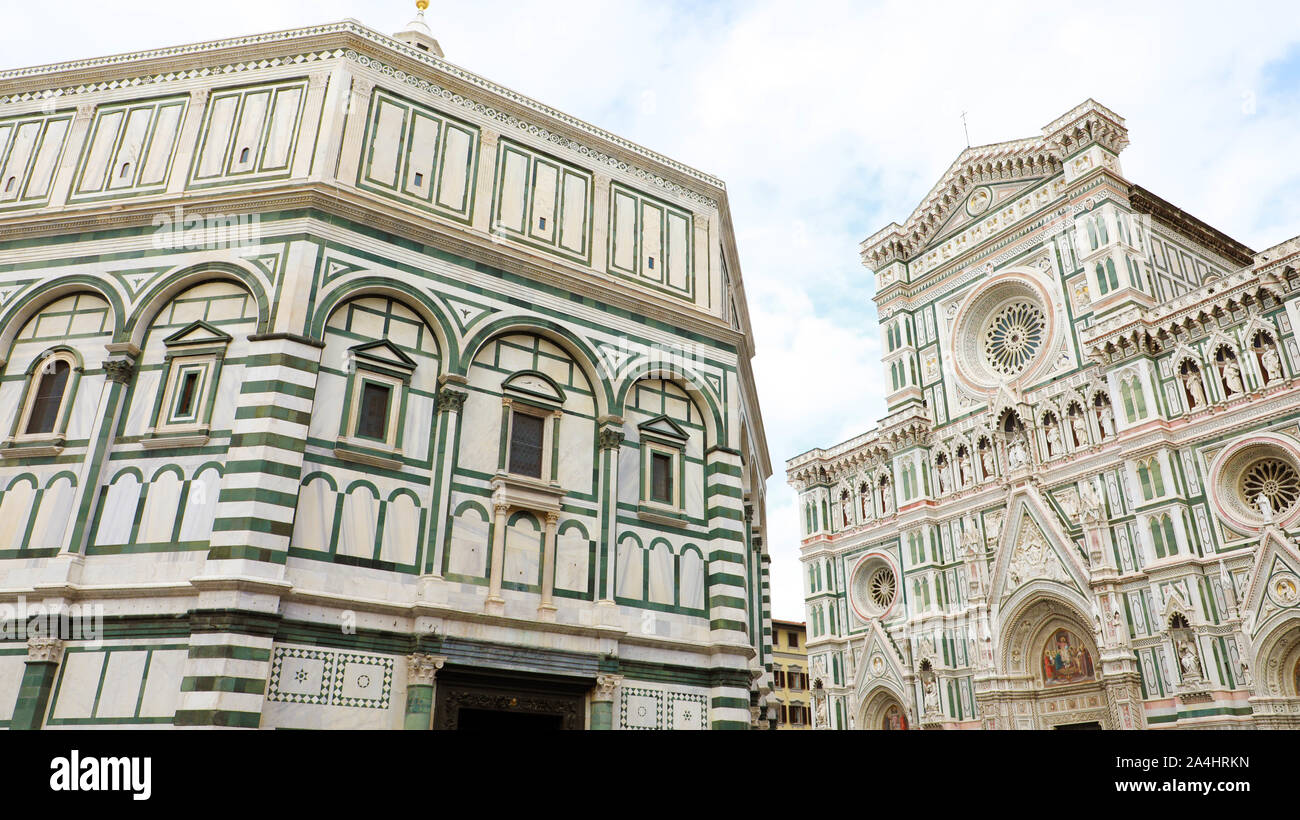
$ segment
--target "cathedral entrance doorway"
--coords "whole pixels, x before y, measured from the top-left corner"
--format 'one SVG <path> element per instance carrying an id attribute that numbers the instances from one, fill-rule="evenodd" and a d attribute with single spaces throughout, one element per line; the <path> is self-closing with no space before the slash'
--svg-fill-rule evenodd
<path id="1" fill-rule="evenodd" d="M 1094 633 L 1083 625 L 1087 622 L 1074 607 L 1055 597 L 1039 597 L 1026 605 L 1012 618 L 1009 628 L 1004 634 L 1002 662 L 1005 676 L 999 684 L 996 700 L 1008 704 L 999 722 L 1000 727 L 1020 729 L 1112 729 L 1108 695 L 1101 673 Z"/>
<path id="2" fill-rule="evenodd" d="M 895 694 L 885 689 L 881 689 L 864 699 L 866 704 L 862 712 L 858 728 L 871 731 L 901 731 L 911 728 L 906 708 Z"/>
<path id="3" fill-rule="evenodd" d="M 1072 724 L 1062 724 L 1052 727 L 1057 730 L 1102 730 L 1102 726 L 1100 722 L 1093 721 L 1084 723 Z"/>
<path id="4" fill-rule="evenodd" d="M 586 694 L 594 685 L 594 681 L 556 676 L 457 669 L 448 666 L 438 674 L 433 728 L 437 730 L 551 731 L 584 729 L 586 720 Z"/>

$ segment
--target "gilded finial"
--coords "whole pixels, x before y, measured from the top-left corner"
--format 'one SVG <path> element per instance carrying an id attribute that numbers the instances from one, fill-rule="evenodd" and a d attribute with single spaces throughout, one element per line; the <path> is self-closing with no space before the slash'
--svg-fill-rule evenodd
<path id="1" fill-rule="evenodd" d="M 417 14 L 404 30 L 396 34 L 395 38 L 419 49 L 430 53 L 439 58 L 444 56 L 440 46 L 437 41 L 432 35 L 425 18 L 425 12 L 430 4 L 430 0 L 416 0 Z"/>

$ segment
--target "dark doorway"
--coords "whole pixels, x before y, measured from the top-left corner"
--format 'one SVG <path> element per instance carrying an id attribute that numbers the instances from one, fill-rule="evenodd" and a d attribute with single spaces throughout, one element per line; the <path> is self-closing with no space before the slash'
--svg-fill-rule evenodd
<path id="1" fill-rule="evenodd" d="M 495 731 L 502 732 L 523 731 L 581 730 L 585 728 L 586 697 L 595 684 L 594 677 L 590 679 L 541 674 L 466 668 L 448 664 L 437 677 L 433 728 L 442 730 Z"/>
<path id="2" fill-rule="evenodd" d="M 458 729 L 464 731 L 558 731 L 564 729 L 562 715 L 528 714 L 516 714 L 504 711 L 461 708 L 458 713 Z"/>
<path id="3" fill-rule="evenodd" d="M 1087 722 L 1083 723 L 1058 725 L 1054 727 L 1057 730 L 1103 730 L 1101 723 L 1095 722 Z"/>

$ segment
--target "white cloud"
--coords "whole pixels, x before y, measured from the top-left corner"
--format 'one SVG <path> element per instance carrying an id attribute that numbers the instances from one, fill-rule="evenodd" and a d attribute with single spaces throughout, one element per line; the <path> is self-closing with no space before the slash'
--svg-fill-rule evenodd
<path id="1" fill-rule="evenodd" d="M 1122 159 L 1129 178 L 1258 249 L 1291 237 L 1300 222 L 1295 134 L 1300 133 L 1300 18 L 1287 2 L 1241 4 L 1097 2 L 1073 6 L 1035 2 L 929 3 L 842 0 L 693 2 L 656 0 L 483 0 L 464 4 L 434 3 L 428 22 L 453 62 L 727 180 L 757 341 L 756 373 L 776 474 L 769 486 L 767 542 L 773 553 L 774 615 L 802 621 L 797 515 L 783 475 L 784 459 L 812 447 L 831 445 L 867 429 L 884 411 L 871 285 L 857 258 L 857 242 L 892 220 L 903 221 L 965 145 L 960 114 L 966 110 L 974 144 L 1026 137 L 1089 96 L 1127 117 L 1133 143 Z M 73 15 L 61 4 L 0 3 L 7 28 L 5 64 L 17 66 L 354 18 L 383 31 L 395 31 L 411 18 L 410 5 L 342 0 L 236 0 L 187 7 L 181 16 L 160 1 L 120 0 L 111 4 L 79 4 Z"/>

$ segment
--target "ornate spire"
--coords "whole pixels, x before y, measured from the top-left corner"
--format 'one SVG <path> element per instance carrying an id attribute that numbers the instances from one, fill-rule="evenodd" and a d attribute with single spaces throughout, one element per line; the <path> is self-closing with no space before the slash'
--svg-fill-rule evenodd
<path id="1" fill-rule="evenodd" d="M 422 51 L 428 52 L 439 58 L 443 58 L 444 54 L 437 40 L 433 37 L 432 33 L 425 20 L 424 12 L 429 7 L 429 0 L 417 0 L 416 5 L 418 10 L 417 15 L 403 30 L 394 35 L 397 39 Z"/>

